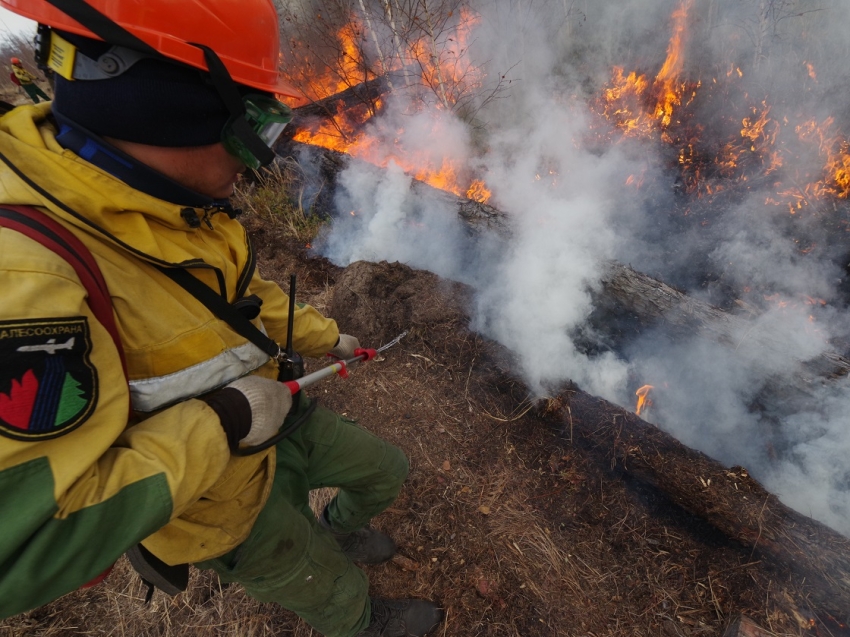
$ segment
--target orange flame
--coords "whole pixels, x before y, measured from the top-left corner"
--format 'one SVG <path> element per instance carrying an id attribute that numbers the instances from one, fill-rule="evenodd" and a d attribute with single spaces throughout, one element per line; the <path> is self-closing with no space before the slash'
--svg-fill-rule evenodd
<path id="1" fill-rule="evenodd" d="M 649 397 L 649 391 L 655 388 L 651 385 L 644 385 L 638 389 L 635 393 L 637 397 L 636 411 L 634 412 L 639 416 L 644 411 L 648 409 L 652 406 L 652 401 Z"/>
<path id="2" fill-rule="evenodd" d="M 625 133 L 640 136 L 648 136 L 658 126 L 662 131 L 671 125 L 675 108 L 682 104 L 685 87 L 678 79 L 684 65 L 683 49 L 686 32 L 688 12 L 694 0 L 682 0 L 679 6 L 672 15 L 673 23 L 673 32 L 668 45 L 667 56 L 651 86 L 645 75 L 639 75 L 633 71 L 626 76 L 622 67 L 614 67 L 613 71 L 611 87 L 605 90 L 604 115 Z M 649 98 L 651 106 L 646 105 Z"/>
<path id="3" fill-rule="evenodd" d="M 489 200 L 491 193 L 486 187 L 485 183 L 480 180 L 476 180 L 475 179 L 466 193 L 466 197 L 480 203 L 484 203 Z"/>
<path id="4" fill-rule="evenodd" d="M 678 79 L 683 67 L 683 58 L 682 54 L 683 42 L 687 25 L 687 17 L 693 0 L 682 0 L 681 5 L 673 12 L 673 33 L 667 49 L 667 57 L 655 80 L 655 85 L 660 95 L 655 111 L 655 119 L 660 119 L 662 128 L 667 128 L 670 124 L 673 114 L 674 107 L 681 105 L 682 93 L 682 87 L 678 86 Z"/>
<path id="5" fill-rule="evenodd" d="M 748 113 L 741 118 L 740 136 L 718 144 L 717 149 L 706 149 L 698 138 L 704 127 L 696 123 L 683 124 L 678 113 L 693 101 L 702 83 L 681 80 L 688 15 L 694 0 L 681 0 L 671 17 L 672 31 L 664 63 L 652 82 L 635 71 L 627 73 L 619 65 L 613 68 L 610 85 L 603 91 L 597 104 L 598 110 L 624 137 L 657 138 L 667 143 L 678 145 L 677 154 L 684 192 L 700 197 L 713 195 L 728 187 L 716 182 L 720 179 L 745 182 L 756 177 L 764 178 L 784 168 L 788 177 L 787 184 L 776 182 L 776 193 L 765 198 L 765 205 L 785 206 L 792 215 L 805 209 L 822 210 L 827 208 L 814 204 L 827 198 L 850 199 L 850 140 L 832 129 L 834 122 L 832 117 L 819 123 L 813 120 L 797 125 L 789 124 L 787 116 L 780 121 L 770 116 L 771 106 L 765 98 L 760 104 L 748 106 Z M 783 127 L 796 131 L 799 139 L 812 148 L 810 152 L 779 141 Z M 804 170 L 796 167 L 809 165 L 812 156 L 819 156 L 824 171 L 820 174 L 800 173 Z M 730 64 L 725 73 L 731 82 L 744 77 L 741 69 Z M 817 82 L 816 68 L 809 62 L 802 62 L 809 80 Z M 711 82 L 715 87 L 719 81 L 715 77 Z"/>

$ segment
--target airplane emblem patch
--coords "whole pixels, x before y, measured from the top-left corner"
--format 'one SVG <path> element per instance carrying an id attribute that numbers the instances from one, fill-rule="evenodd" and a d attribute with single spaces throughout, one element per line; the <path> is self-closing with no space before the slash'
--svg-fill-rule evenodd
<path id="1" fill-rule="evenodd" d="M 23 441 L 33 441 L 54 438 L 69 432 L 85 422 L 94 410 L 97 402 L 97 373 L 90 361 L 91 341 L 87 319 L 83 317 L 68 318 L 0 321 L 0 359 L 3 363 L 0 373 L 0 435 Z"/>

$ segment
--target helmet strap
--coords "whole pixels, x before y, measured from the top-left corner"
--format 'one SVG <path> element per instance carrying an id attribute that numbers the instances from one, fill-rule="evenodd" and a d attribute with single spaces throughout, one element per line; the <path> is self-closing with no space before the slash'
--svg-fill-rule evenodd
<path id="1" fill-rule="evenodd" d="M 82 0 L 45 0 L 49 3 L 84 26 L 106 42 L 136 50 L 162 59 L 168 59 L 154 48 L 112 20 L 107 16 Z"/>
<path id="2" fill-rule="evenodd" d="M 275 154 L 257 134 L 248 123 L 244 116 L 246 111 L 237 85 L 233 80 L 222 61 L 212 49 L 202 44 L 190 43 L 203 51 L 207 66 L 214 85 L 219 95 L 234 119 L 232 123 L 232 130 L 259 162 L 262 166 L 268 164 L 275 159 Z"/>

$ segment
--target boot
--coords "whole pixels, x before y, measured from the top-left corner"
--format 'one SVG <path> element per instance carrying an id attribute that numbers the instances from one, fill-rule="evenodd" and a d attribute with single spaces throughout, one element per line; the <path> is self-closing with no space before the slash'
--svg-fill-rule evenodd
<path id="1" fill-rule="evenodd" d="M 331 533 L 336 540 L 347 557 L 354 562 L 370 565 L 379 564 L 387 561 L 396 553 L 396 543 L 387 535 L 368 526 L 348 533 L 341 533 L 333 530 L 327 517 L 327 507 L 319 518 L 319 524 Z"/>
<path id="2" fill-rule="evenodd" d="M 422 637 L 437 626 L 442 619 L 443 615 L 442 610 L 432 602 L 426 600 L 412 599 L 393 600 L 389 599 L 376 598 L 371 600 L 371 618 L 369 626 L 359 633 L 356 637 Z"/>

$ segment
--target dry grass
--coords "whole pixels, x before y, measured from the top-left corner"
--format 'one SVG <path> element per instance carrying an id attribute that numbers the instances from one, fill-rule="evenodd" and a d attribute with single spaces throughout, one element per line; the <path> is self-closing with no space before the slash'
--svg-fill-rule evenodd
<path id="1" fill-rule="evenodd" d="M 282 226 L 288 236 L 302 243 L 308 243 L 315 237 L 318 230 L 327 220 L 312 213 L 305 205 L 303 188 L 299 185 L 304 181 L 301 175 L 301 169 L 292 158 L 279 160 L 255 173 L 255 178 L 243 180 L 239 183 L 233 198 L 234 206 L 251 213 L 260 219 Z"/>

